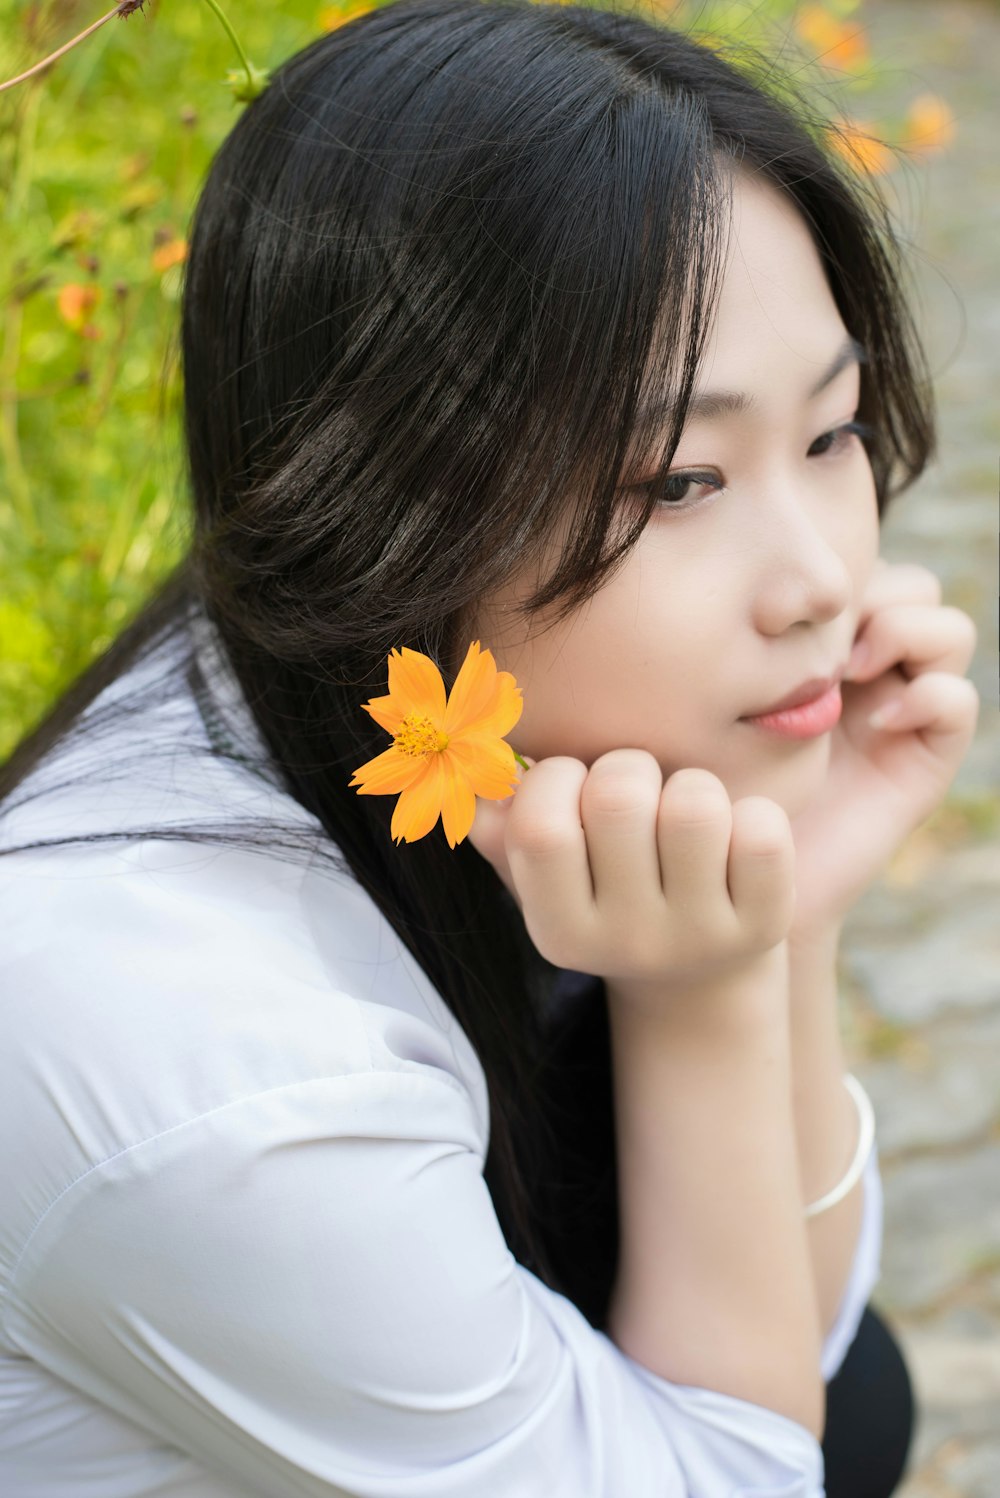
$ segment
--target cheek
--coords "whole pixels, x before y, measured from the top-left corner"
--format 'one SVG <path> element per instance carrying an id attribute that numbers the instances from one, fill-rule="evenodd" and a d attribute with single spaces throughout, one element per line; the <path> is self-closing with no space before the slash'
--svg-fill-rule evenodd
<path id="1" fill-rule="evenodd" d="M 875 565 L 881 544 L 881 523 L 878 511 L 874 480 L 866 462 L 867 480 L 865 500 L 859 507 L 852 548 L 856 574 L 866 583 Z"/>
<path id="2" fill-rule="evenodd" d="M 627 631 L 615 634 L 607 627 L 585 633 L 579 627 L 560 641 L 541 640 L 518 682 L 524 693 L 524 710 L 517 729 L 531 756 L 565 754 L 589 764 L 605 752 L 622 747 L 643 748 L 665 763 L 688 755 L 699 734 L 700 705 L 705 695 L 705 678 L 688 656 L 679 657 L 663 622 L 632 612 Z"/>
<path id="3" fill-rule="evenodd" d="M 521 686 L 519 671 L 520 662 L 526 659 L 529 648 L 525 643 L 526 626 L 518 622 L 517 617 L 501 604 L 485 603 L 468 613 L 457 636 L 457 659 L 455 669 L 460 666 L 470 641 L 479 640 L 483 650 L 491 650 L 498 670 L 512 672 Z"/>
<path id="4" fill-rule="evenodd" d="M 832 508 L 826 533 L 828 542 L 840 557 L 851 577 L 855 588 L 865 585 L 878 557 L 881 539 L 881 532 L 874 478 L 867 455 L 861 452 L 857 459 L 857 466 L 847 465 L 847 470 L 836 484 L 830 496 Z"/>

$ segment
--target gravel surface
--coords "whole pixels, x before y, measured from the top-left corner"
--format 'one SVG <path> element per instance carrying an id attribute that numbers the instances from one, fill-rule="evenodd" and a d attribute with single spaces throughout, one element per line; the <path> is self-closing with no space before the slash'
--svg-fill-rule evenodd
<path id="1" fill-rule="evenodd" d="M 971 675 L 982 696 L 978 734 L 943 807 L 915 833 L 846 921 L 841 963 L 844 1030 L 849 1062 L 869 1091 L 875 1108 L 886 1202 L 883 1274 L 872 1299 L 903 1344 L 919 1403 L 912 1457 L 897 1498 L 1000 1498 L 1000 713 L 998 709 L 997 558 L 1000 414 L 996 399 L 1000 359 L 1000 159 L 996 134 L 1000 44 L 1000 5 L 984 0 L 937 4 L 874 0 L 862 8 L 875 55 L 887 68 L 875 91 L 857 98 L 856 115 L 884 119 L 925 90 L 943 95 L 957 117 L 958 137 L 940 156 L 910 159 L 885 181 L 897 220 L 910 246 L 917 317 L 935 380 L 939 419 L 939 457 L 917 484 L 889 506 L 882 550 L 891 561 L 921 561 L 942 578 L 945 602 L 965 609 L 976 622 L 980 640 Z"/>

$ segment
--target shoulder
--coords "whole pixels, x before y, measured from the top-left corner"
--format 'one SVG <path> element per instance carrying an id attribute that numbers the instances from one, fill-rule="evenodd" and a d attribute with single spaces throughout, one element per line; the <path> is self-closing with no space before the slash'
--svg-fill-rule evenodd
<path id="1" fill-rule="evenodd" d="M 197 1133 L 179 1134 L 192 1122 L 229 1109 L 233 1128 L 254 1117 L 280 1125 L 280 1110 L 249 1111 L 241 1102 L 267 1096 L 294 1103 L 297 1118 L 318 1109 L 329 1129 L 339 1109 L 350 1115 L 363 1095 L 369 1128 L 394 1127 L 420 1098 L 459 1094 L 477 1154 L 485 1155 L 489 1118 L 485 1078 L 468 1038 L 382 913 L 356 882 L 239 849 L 150 839 L 23 851 L 0 858 L 0 896 L 6 915 L 0 970 L 6 1040 L 0 1063 L 0 1179 L 5 1201 L 19 1207 L 22 1231 L 59 1195 L 90 1171 L 152 1139 L 176 1133 L 178 1147 Z M 352 1078 L 372 1079 L 361 1092 Z"/>
<path id="2" fill-rule="evenodd" d="M 467 1040 L 435 986 L 374 901 L 346 868 L 341 873 L 318 861 L 293 863 L 269 852 L 153 837 L 28 850 L 0 857 L 0 895 L 7 918 L 0 970 L 9 973 L 7 1020 L 53 1031 L 75 1030 L 78 1055 L 98 1036 L 111 1049 L 117 1036 L 138 1046 L 154 1034 L 161 1063 L 173 1051 L 239 1039 L 253 1081 L 269 1086 L 276 1067 L 293 1067 L 299 1054 L 309 1069 L 391 1069 L 418 1060 L 464 1076 L 478 1066 Z"/>

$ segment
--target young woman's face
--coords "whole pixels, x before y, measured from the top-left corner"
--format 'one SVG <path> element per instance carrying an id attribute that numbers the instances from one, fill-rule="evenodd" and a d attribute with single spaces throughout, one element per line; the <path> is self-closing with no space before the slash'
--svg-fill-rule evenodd
<path id="1" fill-rule="evenodd" d="M 864 588 L 878 556 L 879 526 L 873 474 L 861 438 L 851 433 L 832 434 L 857 415 L 860 370 L 855 355 L 842 356 L 849 339 L 806 226 L 794 208 L 771 186 L 738 172 L 734 177 L 733 230 L 723 288 L 694 393 L 738 392 L 745 408 L 690 415 L 669 471 L 698 470 L 691 482 L 672 481 L 640 540 L 618 572 L 569 619 L 553 626 L 543 614 L 520 624 L 508 609 L 535 590 L 539 574 L 514 579 L 478 612 L 473 633 L 523 688 L 524 713 L 508 740 L 517 751 L 534 759 L 567 754 L 588 764 L 615 747 L 638 747 L 655 755 L 665 779 L 682 766 L 706 767 L 720 777 L 732 797 L 767 794 L 794 816 L 814 795 L 826 773 L 831 734 L 796 740 L 776 737 L 741 719 L 764 711 L 810 678 L 825 678 L 844 665 L 851 650 Z M 633 474 L 638 482 L 655 476 L 666 429 L 648 439 L 648 462 Z M 835 362 L 840 371 L 814 393 Z"/>

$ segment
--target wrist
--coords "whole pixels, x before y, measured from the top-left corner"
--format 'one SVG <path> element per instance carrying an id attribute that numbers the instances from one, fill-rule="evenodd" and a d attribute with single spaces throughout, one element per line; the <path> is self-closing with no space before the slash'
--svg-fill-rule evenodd
<path id="1" fill-rule="evenodd" d="M 787 942 L 790 988 L 793 994 L 804 983 L 808 984 L 827 978 L 835 983 L 843 921 L 832 919 L 823 923 L 795 930 L 789 934 Z"/>
<path id="2" fill-rule="evenodd" d="M 842 934 L 845 917 L 841 915 L 829 915 L 821 918 L 812 917 L 808 921 L 794 922 L 788 934 L 787 941 L 790 948 L 802 948 L 819 947 L 837 942 Z"/>
<path id="3" fill-rule="evenodd" d="M 789 957 L 785 941 L 719 974 L 682 983 L 674 981 L 623 982 L 604 980 L 612 1032 L 622 1036 L 635 1033 L 702 1036 L 712 1044 L 764 1029 L 787 1031 L 789 1015 Z"/>

